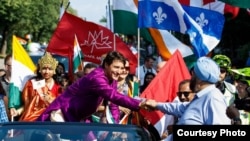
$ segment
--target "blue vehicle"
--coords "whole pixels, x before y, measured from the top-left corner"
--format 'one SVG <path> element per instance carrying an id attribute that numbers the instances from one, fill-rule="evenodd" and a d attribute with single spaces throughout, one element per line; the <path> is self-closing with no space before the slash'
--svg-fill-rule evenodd
<path id="1" fill-rule="evenodd" d="M 146 129 L 135 125 L 110 124 L 98 123 L 92 123 L 70 122 L 9 122 L 0 124 L 0 140 L 3 141 L 153 141 L 151 137 Z"/>

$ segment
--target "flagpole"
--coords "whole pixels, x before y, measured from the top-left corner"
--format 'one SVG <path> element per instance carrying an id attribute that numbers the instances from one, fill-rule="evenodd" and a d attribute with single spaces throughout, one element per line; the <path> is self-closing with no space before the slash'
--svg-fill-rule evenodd
<path id="1" fill-rule="evenodd" d="M 70 4 L 70 1 L 69 1 L 65 9 L 65 12 L 67 10 Z"/>
<path id="2" fill-rule="evenodd" d="M 64 1 L 62 0 L 60 6 L 59 14 L 59 18 L 58 21 L 60 21 L 60 19 L 61 19 L 63 14 L 65 10 L 64 11 L 63 5 Z"/>
<path id="3" fill-rule="evenodd" d="M 110 0 L 108 0 L 108 9 L 109 19 L 109 23 L 110 29 L 113 33 L 113 28 L 111 22 L 112 24 L 111 15 L 110 2 Z"/>
<path id="4" fill-rule="evenodd" d="M 115 40 L 116 42 L 116 37 L 114 32 L 113 29 L 113 24 L 111 23 L 113 23 L 112 19 L 111 10 L 110 0 L 108 0 L 108 5 L 106 9 L 107 22 L 107 26 L 106 24 L 107 28 L 109 28 L 109 30 L 113 32 L 113 46 L 114 46 L 113 50 L 116 51 L 116 44 Z"/>
<path id="5" fill-rule="evenodd" d="M 137 77 L 139 78 L 137 78 L 139 81 L 139 86 L 140 84 L 140 73 L 139 69 L 140 65 L 140 28 L 137 29 L 138 34 L 137 38 L 138 36 L 137 41 L 138 39 L 137 43 L 138 57 L 137 62 L 138 60 L 137 71 L 138 76 Z M 139 93 L 139 88 L 138 90 L 138 95 Z"/>
<path id="6" fill-rule="evenodd" d="M 113 34 L 114 44 L 114 51 L 116 51 L 116 38 L 115 34 Z"/>
<path id="7" fill-rule="evenodd" d="M 70 3 L 69 1 L 67 5 L 64 10 L 63 6 L 64 0 L 62 0 L 60 5 L 60 9 L 59 22 L 60 20 L 61 19 L 63 14 L 68 8 L 70 4 Z"/>

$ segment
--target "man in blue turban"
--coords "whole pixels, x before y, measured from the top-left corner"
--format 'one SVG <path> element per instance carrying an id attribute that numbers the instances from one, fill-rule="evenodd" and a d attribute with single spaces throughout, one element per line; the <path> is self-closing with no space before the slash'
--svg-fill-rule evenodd
<path id="1" fill-rule="evenodd" d="M 146 101 L 146 105 L 152 109 L 158 109 L 165 113 L 174 115 L 180 118 L 177 123 L 179 125 L 209 125 L 226 124 L 230 125 L 231 123 L 230 119 L 227 117 L 226 112 L 227 105 L 223 95 L 220 90 L 216 88 L 215 83 L 219 80 L 220 70 L 219 66 L 212 59 L 208 57 L 200 57 L 197 61 L 194 66 L 193 73 L 190 84 L 191 91 L 197 92 L 194 98 L 191 102 L 165 103 L 157 102 L 153 100 Z"/>

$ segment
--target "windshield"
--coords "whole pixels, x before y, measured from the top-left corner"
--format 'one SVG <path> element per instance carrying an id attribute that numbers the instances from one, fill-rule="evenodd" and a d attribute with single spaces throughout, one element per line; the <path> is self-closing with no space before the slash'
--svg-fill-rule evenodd
<path id="1" fill-rule="evenodd" d="M 3 141 L 147 141 L 149 137 L 148 137 L 146 132 L 142 128 L 138 128 L 137 126 L 124 125 L 98 124 L 66 123 L 48 123 L 25 123 L 9 124 L 5 124 L 0 127 L 0 140 Z"/>

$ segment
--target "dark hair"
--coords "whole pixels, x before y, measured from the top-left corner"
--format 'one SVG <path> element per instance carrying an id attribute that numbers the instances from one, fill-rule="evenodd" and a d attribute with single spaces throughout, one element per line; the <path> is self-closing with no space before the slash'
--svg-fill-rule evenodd
<path id="1" fill-rule="evenodd" d="M 250 112 L 250 89 L 249 91 L 250 87 L 249 87 L 247 88 L 246 89 L 246 90 L 248 94 L 248 96 L 244 98 L 240 99 L 238 96 L 237 94 L 234 101 L 235 107 L 239 110 L 244 110 L 248 112 Z"/>
<path id="2" fill-rule="evenodd" d="M 8 60 L 12 58 L 12 54 L 8 54 L 4 59 L 4 64 L 6 65 Z"/>
<path id="3" fill-rule="evenodd" d="M 145 62 L 148 62 L 151 58 L 154 62 L 155 60 L 155 58 L 151 55 L 145 57 Z"/>
<path id="4" fill-rule="evenodd" d="M 68 74 L 64 74 L 66 75 L 61 76 L 61 80 L 59 81 L 55 81 L 59 84 L 62 85 L 62 80 L 64 79 L 68 80 L 68 85 L 71 85 L 72 83 Z"/>
<path id="5" fill-rule="evenodd" d="M 96 68 L 99 66 L 93 63 L 87 63 L 84 67 L 84 71 L 87 69 Z"/>
<path id="6" fill-rule="evenodd" d="M 144 83 L 148 75 L 149 77 L 150 75 L 154 77 L 155 77 L 155 74 L 151 72 L 147 72 L 145 75 L 144 79 Z"/>
<path id="7" fill-rule="evenodd" d="M 59 62 L 57 66 L 55 71 L 56 71 L 56 74 L 61 74 L 59 73 L 57 67 L 58 69 L 58 66 L 62 66 L 64 74 L 65 72 L 65 65 L 61 62 Z"/>
<path id="8" fill-rule="evenodd" d="M 104 59 L 102 65 L 103 69 L 105 66 L 105 64 L 110 65 L 112 64 L 114 60 L 118 60 L 122 61 L 125 66 L 126 61 L 125 57 L 120 53 L 116 51 L 112 51 L 108 53 Z"/>
<path id="9" fill-rule="evenodd" d="M 189 79 L 184 79 L 186 80 L 182 80 L 179 84 L 178 88 L 179 90 L 181 86 L 187 83 L 190 83 L 191 80 Z"/>
<path id="10" fill-rule="evenodd" d="M 0 83 L 0 94 L 2 95 L 6 95 L 6 91 L 4 89 L 2 85 L 2 83 Z"/>
<path id="11" fill-rule="evenodd" d="M 248 93 L 248 97 L 250 97 L 250 87 L 249 85 L 246 89 L 247 93 Z"/>
<path id="12" fill-rule="evenodd" d="M 155 74 L 151 72 L 147 72 L 144 77 L 144 82 L 142 86 L 141 85 L 140 90 L 141 94 L 146 88 L 146 87 L 150 84 L 146 82 L 146 80 L 147 76 L 151 76 L 150 75 L 154 77 L 155 77 Z"/>

